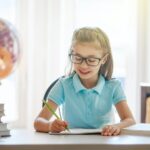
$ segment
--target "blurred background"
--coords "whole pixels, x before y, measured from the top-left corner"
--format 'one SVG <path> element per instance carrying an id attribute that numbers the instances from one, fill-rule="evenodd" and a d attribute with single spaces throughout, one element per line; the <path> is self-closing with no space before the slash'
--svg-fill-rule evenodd
<path id="1" fill-rule="evenodd" d="M 99 27 L 105 31 L 109 37 L 112 48 L 112 52 L 114 57 L 114 72 L 113 76 L 117 78 L 121 81 L 126 94 L 128 103 L 135 117 L 137 122 L 140 122 L 140 115 L 141 111 L 140 100 L 140 85 L 142 82 L 146 83 L 150 83 L 150 66 L 148 62 L 150 55 L 150 0 L 0 0 L 0 18 L 6 19 L 14 25 L 19 33 L 19 39 L 21 43 L 21 48 L 22 54 L 20 63 L 16 71 L 6 78 L 2 80 L 2 84 L 0 87 L 0 103 L 5 103 L 5 120 L 10 123 L 12 128 L 19 127 L 33 128 L 33 121 L 41 109 L 43 96 L 49 84 L 57 78 L 65 73 L 65 68 L 67 64 L 67 56 L 73 31 L 77 28 L 85 26 Z"/>

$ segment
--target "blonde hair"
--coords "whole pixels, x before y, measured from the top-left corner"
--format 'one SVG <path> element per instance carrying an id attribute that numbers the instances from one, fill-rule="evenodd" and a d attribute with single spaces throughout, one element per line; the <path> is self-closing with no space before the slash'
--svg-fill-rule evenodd
<path id="1" fill-rule="evenodd" d="M 97 48 L 101 50 L 103 50 L 103 54 L 108 56 L 107 57 L 106 63 L 102 65 L 99 71 L 99 73 L 103 75 L 104 76 L 106 80 L 110 80 L 112 78 L 113 68 L 113 60 L 112 56 L 111 49 L 108 37 L 107 36 L 101 29 L 97 27 L 96 28 L 86 27 L 82 27 L 84 28 L 80 28 L 74 31 L 72 39 L 71 47 L 75 45 L 78 44 L 88 43 L 91 44 Z M 68 74 L 72 74 L 74 71 L 72 66 L 71 64 L 70 73 Z M 71 53 L 71 48 L 69 53 Z"/>

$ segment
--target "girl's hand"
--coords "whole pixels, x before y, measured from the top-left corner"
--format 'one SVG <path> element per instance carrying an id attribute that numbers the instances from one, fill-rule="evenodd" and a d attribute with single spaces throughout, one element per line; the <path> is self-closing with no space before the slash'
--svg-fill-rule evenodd
<path id="1" fill-rule="evenodd" d="M 118 126 L 112 125 L 109 125 L 105 126 L 102 130 L 101 135 L 106 136 L 119 135 L 121 131 L 121 130 Z"/>
<path id="2" fill-rule="evenodd" d="M 68 126 L 67 122 L 57 119 L 54 120 L 54 121 L 49 124 L 49 131 L 54 133 L 58 133 L 62 131 L 66 130 L 67 126 Z"/>

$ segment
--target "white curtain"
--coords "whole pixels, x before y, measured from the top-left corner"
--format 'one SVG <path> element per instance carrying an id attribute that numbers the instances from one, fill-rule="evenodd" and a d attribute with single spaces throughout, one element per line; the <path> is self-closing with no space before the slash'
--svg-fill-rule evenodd
<path id="1" fill-rule="evenodd" d="M 58 77 L 64 74 L 64 71 L 66 64 L 65 62 L 70 44 L 72 33 L 78 21 L 76 14 L 80 14 L 82 11 L 77 12 L 76 4 L 80 0 L 17 0 L 17 10 L 16 12 L 17 16 L 16 21 L 17 28 L 20 34 L 21 43 L 23 52 L 22 55 L 21 62 L 17 71 L 18 75 L 17 84 L 18 97 L 17 104 L 18 120 L 14 124 L 15 126 L 20 127 L 24 127 L 33 128 L 33 121 L 41 108 L 42 100 L 44 93 L 49 84 Z M 128 61 L 127 65 L 128 89 L 127 91 L 129 94 L 130 103 L 138 119 L 140 115 L 140 106 L 139 83 L 142 81 L 146 82 L 150 81 L 149 75 L 150 73 L 150 69 L 148 61 L 149 51 L 150 43 L 149 45 L 150 30 L 148 25 L 150 24 L 150 14 L 149 10 L 150 4 L 149 0 L 138 0 L 138 4 L 139 8 L 137 13 L 137 24 L 135 24 L 135 30 L 138 23 L 138 31 L 134 31 L 137 33 L 137 47 L 133 49 L 135 49 L 134 53 L 129 52 L 128 60 L 132 60 L 134 55 L 134 62 L 138 64 L 131 64 L 132 61 Z M 137 66 L 137 68 L 133 68 L 133 66 Z M 91 16 L 86 16 L 89 17 L 89 21 Z M 131 45 L 134 43 L 131 41 Z M 84 19 L 81 20 L 84 22 Z M 135 55 L 138 57 L 137 59 Z M 133 78 L 133 74 L 135 75 Z M 131 89 L 133 92 L 132 94 Z"/>
<path id="2" fill-rule="evenodd" d="M 65 64 L 61 62 L 67 54 L 70 43 L 70 38 L 71 34 L 74 29 L 74 25 L 75 15 L 74 16 L 75 8 L 75 4 L 74 0 L 28 0 L 17 0 L 17 24 L 20 35 L 22 50 L 23 51 L 20 65 L 18 71 L 18 112 L 19 116 L 17 121 L 13 124 L 18 127 L 22 127 L 33 128 L 33 122 L 35 118 L 39 112 L 41 108 L 42 103 L 42 99 L 45 91 L 49 84 L 58 77 L 64 74 Z"/>

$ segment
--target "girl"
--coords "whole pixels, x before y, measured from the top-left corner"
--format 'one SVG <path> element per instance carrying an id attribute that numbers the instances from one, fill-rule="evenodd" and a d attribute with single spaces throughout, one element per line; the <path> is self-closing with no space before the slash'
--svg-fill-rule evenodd
<path id="1" fill-rule="evenodd" d="M 36 131 L 47 132 L 60 132 L 66 129 L 67 125 L 70 128 L 97 128 L 104 127 L 101 134 L 105 136 L 117 135 L 120 134 L 122 128 L 129 126 L 135 123 L 134 119 L 130 110 L 127 104 L 126 98 L 120 83 L 118 80 L 112 79 L 113 65 L 113 61 L 109 41 L 105 33 L 101 29 L 97 28 L 92 28 L 84 27 L 86 28 L 81 28 L 75 31 L 73 35 L 72 42 L 69 54 L 70 59 L 71 63 L 71 67 L 70 74 L 64 78 L 61 78 L 54 86 L 50 92 L 48 98 L 48 102 L 51 107 L 56 110 L 58 106 L 62 105 L 62 110 L 64 121 L 57 119 L 50 122 L 49 120 L 52 116 L 52 115 L 45 106 L 35 120 L 34 125 Z M 112 118 L 112 106 L 114 105 L 120 117 L 121 121 L 115 124 L 111 124 Z"/>

